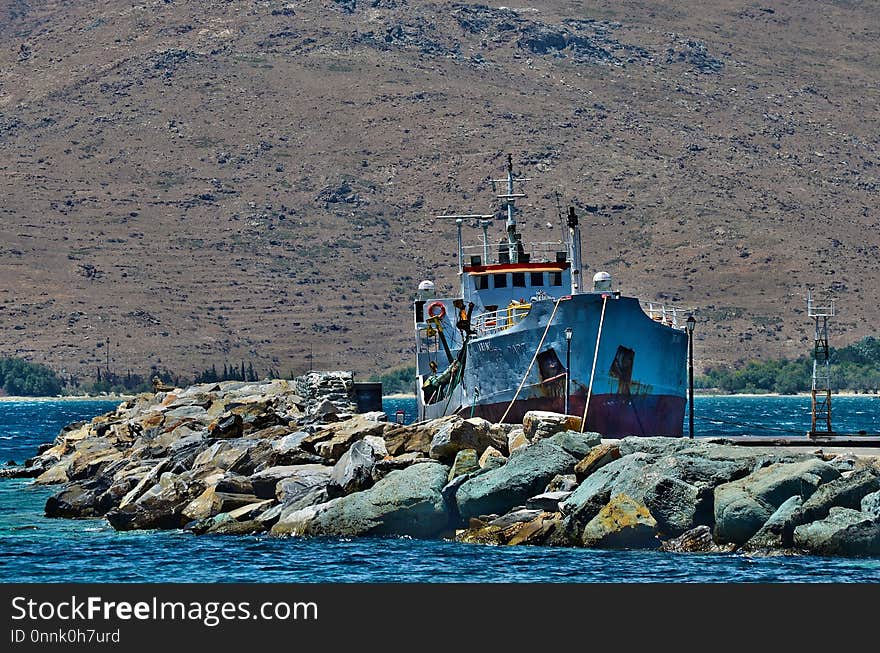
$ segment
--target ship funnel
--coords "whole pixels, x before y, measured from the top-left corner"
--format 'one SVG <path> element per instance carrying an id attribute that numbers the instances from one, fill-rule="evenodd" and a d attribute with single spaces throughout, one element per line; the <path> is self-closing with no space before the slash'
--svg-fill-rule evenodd
<path id="1" fill-rule="evenodd" d="M 597 292 L 604 291 L 610 291 L 612 288 L 612 277 L 608 272 L 600 271 L 593 276 L 593 290 Z"/>

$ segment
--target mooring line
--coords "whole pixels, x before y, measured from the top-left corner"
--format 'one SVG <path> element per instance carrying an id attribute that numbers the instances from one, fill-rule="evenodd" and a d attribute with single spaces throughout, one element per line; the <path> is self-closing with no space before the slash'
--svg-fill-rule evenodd
<path id="1" fill-rule="evenodd" d="M 519 395 L 542 347 L 559 305 L 563 298 L 561 296 L 556 302 L 553 309 L 544 332 L 527 369 L 513 398 L 508 406 L 499 422 L 503 423 Z"/>
<path id="2" fill-rule="evenodd" d="M 581 426 L 579 431 L 583 433 L 585 428 L 587 415 L 592 392 L 593 385 L 600 343 L 603 327 L 605 311 L 606 310 L 608 295 L 603 293 L 603 302 L 598 329 L 592 367 Z"/>

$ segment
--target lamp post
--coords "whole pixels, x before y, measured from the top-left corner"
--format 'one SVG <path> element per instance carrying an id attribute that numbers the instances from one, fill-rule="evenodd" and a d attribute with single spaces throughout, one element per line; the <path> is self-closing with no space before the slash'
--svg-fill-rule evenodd
<path id="1" fill-rule="evenodd" d="M 573 331 L 571 327 L 567 327 L 565 330 L 566 346 L 566 370 L 564 411 L 567 416 L 569 413 L 570 381 L 571 346 Z"/>
<path id="2" fill-rule="evenodd" d="M 686 321 L 686 329 L 688 340 L 688 357 L 689 405 L 689 438 L 694 439 L 694 383 L 693 360 L 693 335 L 696 321 L 693 315 L 689 315 Z"/>

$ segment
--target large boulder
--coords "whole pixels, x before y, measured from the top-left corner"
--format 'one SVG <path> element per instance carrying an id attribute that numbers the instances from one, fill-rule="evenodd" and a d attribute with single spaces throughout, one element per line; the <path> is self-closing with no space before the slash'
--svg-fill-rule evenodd
<path id="1" fill-rule="evenodd" d="M 734 551 L 735 545 L 719 545 L 714 542 L 712 535 L 712 529 L 706 525 L 700 525 L 677 537 L 663 542 L 661 546 L 662 550 L 667 552 L 686 553 L 728 553 Z"/>
<path id="2" fill-rule="evenodd" d="M 364 439 L 354 442 L 334 466 L 327 489 L 330 497 L 341 496 L 366 489 L 374 483 L 372 473 L 376 462 L 384 458 L 387 453 L 383 439 L 367 435 Z"/>
<path id="3" fill-rule="evenodd" d="M 547 438 L 548 441 L 558 445 L 579 460 L 585 457 L 590 451 L 594 447 L 601 444 L 601 437 L 598 433 L 590 432 L 581 433 L 577 431 L 569 430 L 561 431 Z"/>
<path id="4" fill-rule="evenodd" d="M 721 543 L 743 544 L 752 537 L 780 506 L 789 498 L 796 495 L 804 499 L 809 498 L 821 484 L 839 477 L 840 473 L 827 463 L 816 458 L 792 463 L 775 463 L 756 471 L 741 479 L 722 484 L 714 490 L 715 540 Z"/>
<path id="5" fill-rule="evenodd" d="M 534 410 L 526 412 L 523 418 L 523 429 L 526 438 L 533 441 L 537 439 L 547 438 L 562 431 L 580 431 L 581 421 L 578 417 L 551 412 Z"/>
<path id="6" fill-rule="evenodd" d="M 860 508 L 862 512 L 880 517 L 880 491 L 866 495 L 860 502 Z"/>
<path id="7" fill-rule="evenodd" d="M 48 498 L 45 505 L 45 516 L 50 517 L 73 518 L 90 518 L 101 517 L 113 506 L 99 500 L 108 488 L 110 483 L 110 479 L 92 479 L 88 480 L 72 482 L 67 484 L 56 493 Z"/>
<path id="8" fill-rule="evenodd" d="M 880 556 L 880 517 L 849 508 L 834 507 L 829 510 L 828 516 L 821 520 L 798 526 L 794 531 L 794 545 L 800 549 L 819 555 L 870 556 Z"/>
<path id="9" fill-rule="evenodd" d="M 197 520 L 211 517 L 220 513 L 229 512 L 237 508 L 253 504 L 260 500 L 252 494 L 240 494 L 217 491 L 215 485 L 208 488 L 183 508 L 182 513 L 188 520 Z"/>
<path id="10" fill-rule="evenodd" d="M 453 462 L 457 453 L 465 449 L 473 449 L 478 457 L 490 446 L 500 449 L 507 449 L 506 435 L 492 429 L 492 425 L 487 420 L 480 418 L 472 418 L 466 419 L 456 416 L 449 416 L 435 421 L 436 427 L 431 442 L 429 454 L 431 458 L 448 464 Z"/>
<path id="11" fill-rule="evenodd" d="M 296 511 L 282 512 L 280 519 L 272 528 L 272 534 L 314 535 L 319 536 L 406 535 L 417 538 L 437 537 L 448 529 L 449 517 L 441 492 L 448 474 L 448 466 L 436 463 L 422 463 L 391 472 L 370 489 L 335 499 L 319 505 Z"/>
<path id="12" fill-rule="evenodd" d="M 483 467 L 479 464 L 475 449 L 463 449 L 456 454 L 455 459 L 450 469 L 448 481 L 452 481 L 454 478 L 477 471 Z"/>
<path id="13" fill-rule="evenodd" d="M 859 510 L 863 497 L 875 491 L 880 491 L 880 479 L 872 469 L 861 469 L 846 476 L 842 476 L 822 485 L 805 501 L 795 517 L 795 526 L 819 520 L 827 516 L 831 507 L 844 507 Z"/>
<path id="14" fill-rule="evenodd" d="M 406 454 L 421 454 L 426 456 L 430 453 L 431 443 L 435 431 L 428 425 L 413 426 L 393 425 L 388 426 L 384 434 L 386 445 L 389 455 L 397 457 Z"/>
<path id="15" fill-rule="evenodd" d="M 381 437 L 385 429 L 389 427 L 388 423 L 368 419 L 363 415 L 355 415 L 349 419 L 330 425 L 303 439 L 301 445 L 304 449 L 313 451 L 325 459 L 336 461 L 350 448 L 353 443 L 369 436 Z"/>
<path id="16" fill-rule="evenodd" d="M 461 518 L 465 520 L 482 515 L 506 513 L 513 506 L 524 504 L 529 498 L 541 493 L 551 479 L 558 474 L 563 474 L 571 471 L 577 460 L 560 447 L 554 444 L 542 441 L 525 448 L 516 450 L 504 466 L 482 473 L 464 482 L 457 490 L 455 498 Z"/>
<path id="17" fill-rule="evenodd" d="M 657 522 L 644 504 L 624 494 L 618 494 L 611 497 L 609 501 L 592 520 L 587 523 L 581 535 L 581 543 L 587 547 L 620 549 L 621 548 L 656 548 L 661 545 L 657 535 Z"/>
<path id="18" fill-rule="evenodd" d="M 180 475 L 169 472 L 165 472 L 159 477 L 159 481 L 132 502 L 109 511 L 104 518 L 117 530 L 127 530 L 161 528 L 180 528 L 190 519 L 183 515 L 184 508 L 205 489 L 204 483 L 189 475 Z"/>
<path id="19" fill-rule="evenodd" d="M 538 510 L 524 510 L 520 509 L 506 514 L 488 522 L 472 519 L 467 529 L 456 532 L 455 541 L 477 544 L 508 545 L 535 545 L 544 544 L 558 524 L 558 513 L 546 512 Z"/>
<path id="20" fill-rule="evenodd" d="M 284 504 L 292 504 L 297 501 L 316 491 L 323 490 L 329 484 L 333 468 L 329 466 L 313 464 L 289 467 L 284 478 L 277 481 L 275 488 L 275 497 Z"/>
<path id="21" fill-rule="evenodd" d="M 619 445 L 611 443 L 605 443 L 593 447 L 576 465 L 574 471 L 578 480 L 582 480 L 603 466 L 621 457 Z"/>
<path id="22" fill-rule="evenodd" d="M 762 551 L 785 548 L 791 546 L 791 538 L 794 528 L 799 524 L 794 520 L 803 503 L 802 497 L 795 495 L 783 502 L 761 527 L 742 547 L 742 551 Z"/>

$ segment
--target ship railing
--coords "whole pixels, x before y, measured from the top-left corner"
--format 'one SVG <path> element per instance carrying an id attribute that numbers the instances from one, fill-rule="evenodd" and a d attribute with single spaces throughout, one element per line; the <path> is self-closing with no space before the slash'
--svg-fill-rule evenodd
<path id="1" fill-rule="evenodd" d="M 478 336 L 485 336 L 494 334 L 508 329 L 519 323 L 528 315 L 531 308 L 531 304 L 519 303 L 511 303 L 508 307 L 493 311 L 482 313 L 472 319 L 472 326 L 476 331 Z"/>
<path id="2" fill-rule="evenodd" d="M 522 242 L 522 248 L 525 254 L 519 254 L 519 262 L 558 262 L 561 255 L 566 257 L 562 259 L 567 261 L 567 244 L 561 241 Z M 472 245 L 463 245 L 462 250 L 464 265 L 470 265 L 473 257 L 480 257 L 480 265 L 491 265 L 500 262 L 499 254 L 507 255 L 509 250 L 506 241 L 502 243 L 489 243 L 487 248 L 484 244 Z M 488 249 L 489 261 L 485 260 L 486 249 Z"/>
<path id="3" fill-rule="evenodd" d="M 676 329 L 685 329 L 685 321 L 690 311 L 681 307 L 666 305 L 661 303 L 649 302 L 642 302 L 641 305 L 643 311 L 653 320 Z"/>

